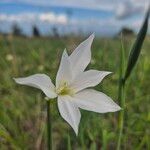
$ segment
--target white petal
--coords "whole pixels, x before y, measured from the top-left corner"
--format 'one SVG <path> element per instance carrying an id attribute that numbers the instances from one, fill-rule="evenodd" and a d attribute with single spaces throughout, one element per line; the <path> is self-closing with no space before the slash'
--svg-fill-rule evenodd
<path id="1" fill-rule="evenodd" d="M 73 81 L 71 85 L 71 87 L 75 90 L 73 91 L 77 92 L 84 89 L 89 87 L 93 87 L 100 83 L 103 79 L 104 77 L 111 73 L 112 72 L 102 71 L 93 70 L 89 70 L 87 71 L 86 71 L 77 76 Z"/>
<path id="2" fill-rule="evenodd" d="M 64 120 L 66 120 L 74 130 L 77 136 L 78 132 L 78 128 L 81 116 L 80 112 L 76 105 L 72 102 L 72 98 L 69 96 L 59 96 L 58 99 L 58 105 L 59 111 Z"/>
<path id="3" fill-rule="evenodd" d="M 19 84 L 31 86 L 42 90 L 45 94 L 47 97 L 51 98 L 55 98 L 57 96 L 55 92 L 55 87 L 52 82 L 50 78 L 47 75 L 43 74 L 34 74 L 36 75 L 27 76 L 29 77 L 19 78 L 14 78 L 15 81 L 17 81 L 15 82 Z"/>
<path id="4" fill-rule="evenodd" d="M 95 90 L 89 89 L 85 89 L 87 90 L 84 90 L 76 94 L 74 97 L 75 98 L 74 103 L 79 107 L 83 109 L 95 112 L 104 113 L 109 112 L 113 112 L 117 111 L 121 109 L 112 99 L 103 93 L 99 92 Z"/>
<path id="5" fill-rule="evenodd" d="M 74 50 L 70 56 L 69 55 L 71 65 L 73 69 L 73 75 L 74 77 L 85 70 L 85 69 L 90 62 L 91 58 L 91 45 L 93 41 L 94 37 L 94 35 L 93 33 L 90 37 L 83 42 Z"/>
<path id="6" fill-rule="evenodd" d="M 57 73 L 56 80 L 56 89 L 60 83 L 60 82 L 64 81 L 70 83 L 71 79 L 72 81 L 72 76 L 70 64 L 68 55 L 66 51 L 65 49 L 64 52 L 63 52 L 59 68 Z"/>

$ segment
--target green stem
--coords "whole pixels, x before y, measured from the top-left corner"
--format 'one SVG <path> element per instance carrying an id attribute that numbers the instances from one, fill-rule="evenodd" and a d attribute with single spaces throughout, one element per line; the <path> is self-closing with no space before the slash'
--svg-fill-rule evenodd
<path id="1" fill-rule="evenodd" d="M 52 126 L 51 113 L 50 100 L 48 100 L 47 103 L 47 139 L 48 141 L 47 142 L 48 150 L 52 150 Z"/>
<path id="2" fill-rule="evenodd" d="M 71 141 L 69 131 L 68 133 L 67 146 L 67 150 L 71 150 Z"/>
<path id="3" fill-rule="evenodd" d="M 118 150 L 122 149 L 120 148 L 121 146 L 121 142 L 123 133 L 124 123 L 124 115 L 125 109 L 124 111 L 125 107 L 125 84 L 121 79 L 119 86 L 119 98 L 121 102 L 120 104 L 122 109 L 119 114 L 119 133 L 117 146 L 117 150 Z"/>
<path id="4" fill-rule="evenodd" d="M 121 34 L 121 46 L 120 61 L 120 72 L 119 83 L 118 98 L 119 102 L 120 100 L 120 105 L 122 109 L 119 113 L 119 132 L 117 144 L 117 150 L 120 150 L 122 137 L 123 133 L 124 119 L 124 115 L 125 99 L 125 90 L 124 92 L 125 84 L 124 76 L 125 68 L 125 53 L 124 51 L 123 38 Z"/>

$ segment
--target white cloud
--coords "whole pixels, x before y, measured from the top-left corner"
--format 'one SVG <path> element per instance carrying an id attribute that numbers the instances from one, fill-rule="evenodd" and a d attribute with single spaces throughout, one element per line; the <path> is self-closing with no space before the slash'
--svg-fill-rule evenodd
<path id="1" fill-rule="evenodd" d="M 118 19 L 122 19 L 128 17 L 130 15 L 135 14 L 133 13 L 137 13 L 142 10 L 140 9 L 142 8 L 136 7 L 135 7 L 131 4 L 133 3 L 127 2 L 123 2 L 125 3 L 119 3 L 116 10 L 116 16 Z"/>
<path id="2" fill-rule="evenodd" d="M 61 14 L 57 15 L 51 12 L 47 13 L 29 13 L 13 14 L 9 14 L 11 15 L 5 14 L 0 14 L 0 21 L 14 22 L 18 22 L 18 23 L 22 22 L 31 23 L 41 22 L 45 22 L 53 24 L 63 24 L 61 25 L 67 24 L 68 20 L 67 16 L 65 14 Z"/>
<path id="3" fill-rule="evenodd" d="M 56 15 L 53 13 L 44 13 L 39 15 L 39 20 L 43 22 L 53 23 L 62 24 L 67 24 L 68 23 L 68 19 L 66 15 L 62 14 Z"/>
<path id="4" fill-rule="evenodd" d="M 118 3 L 118 6 L 117 4 L 115 11 L 116 9 L 115 13 L 116 11 L 116 18 L 120 19 L 124 19 L 125 18 L 133 15 L 137 15 L 145 13 L 148 8 L 148 1 L 146 0 L 145 1 L 143 0 L 141 4 L 141 1 L 137 0 L 136 1 L 134 0 L 126 0 L 126 1 Z"/>

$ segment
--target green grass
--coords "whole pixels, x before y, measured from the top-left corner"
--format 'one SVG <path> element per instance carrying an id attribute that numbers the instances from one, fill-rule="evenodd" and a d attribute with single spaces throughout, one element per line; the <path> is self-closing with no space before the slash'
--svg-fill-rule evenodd
<path id="1" fill-rule="evenodd" d="M 44 94 L 42 94 L 40 90 L 24 86 L 17 85 L 11 78 L 31 75 L 37 73 L 45 73 L 51 77 L 54 82 L 61 55 L 66 47 L 69 53 L 84 39 L 82 38 L 63 38 L 59 39 L 41 38 L 30 38 L 32 39 L 17 37 L 0 37 L 0 149 L 5 150 L 11 149 L 16 150 L 46 149 L 46 129 L 45 125 L 46 121 L 46 103 L 44 99 Z M 150 81 L 150 50 L 149 52 L 150 44 L 150 39 L 148 36 L 144 43 L 140 57 L 136 66 L 126 86 L 126 106 L 124 131 L 122 145 L 122 149 L 133 150 L 150 149 L 150 130 L 149 126 L 150 122 L 150 110 L 149 112 L 150 105 L 149 101 L 150 97 L 149 87 Z M 115 113 L 99 114 L 82 110 L 82 119 L 80 123 L 79 135 L 77 137 L 69 126 L 61 117 L 58 112 L 56 101 L 54 101 L 52 106 L 53 132 L 53 143 L 54 149 L 74 149 L 85 150 L 89 149 L 93 150 L 98 149 L 116 149 L 118 133 L 118 112 Z M 96 89 L 102 91 L 114 99 L 118 103 L 117 97 L 118 93 L 119 64 L 120 60 L 121 42 L 119 39 L 95 39 L 92 46 L 92 61 L 88 68 L 92 68 L 100 70 L 106 70 L 114 72 L 113 74 L 103 80 L 101 84 L 96 87 Z M 127 59 L 134 38 L 129 37 L 124 39 L 125 54 Z"/>

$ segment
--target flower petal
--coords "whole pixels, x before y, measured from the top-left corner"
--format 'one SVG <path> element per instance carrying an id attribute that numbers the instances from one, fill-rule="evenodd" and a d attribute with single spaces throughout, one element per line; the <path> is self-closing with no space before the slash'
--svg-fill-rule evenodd
<path id="1" fill-rule="evenodd" d="M 120 106 L 119 106 L 109 97 L 103 93 L 99 92 L 95 90 L 89 89 L 85 89 L 87 90 L 84 90 L 76 94 L 74 97 L 75 98 L 74 103 L 79 107 L 83 109 L 95 112 L 104 113 L 109 112 L 113 112 L 117 111 L 121 109 Z"/>
<path id="2" fill-rule="evenodd" d="M 60 82 L 64 81 L 70 83 L 70 82 L 72 79 L 71 67 L 70 66 L 69 57 L 65 49 L 64 52 L 63 52 L 59 68 L 57 73 L 56 80 L 56 88 L 59 86 Z"/>
<path id="3" fill-rule="evenodd" d="M 111 73 L 112 72 L 102 71 L 93 70 L 89 70 L 87 71 L 86 71 L 77 76 L 73 81 L 71 85 L 71 87 L 75 90 L 73 91 L 77 92 L 84 89 L 89 87 L 93 87 L 100 83 L 103 79 L 104 77 Z"/>
<path id="4" fill-rule="evenodd" d="M 93 41 L 94 37 L 94 34 L 92 34 L 92 35 L 78 46 L 72 53 L 69 57 L 71 65 L 73 69 L 73 75 L 74 77 L 85 70 L 85 69 L 90 62 L 91 58 L 91 45 Z"/>
<path id="5" fill-rule="evenodd" d="M 80 112 L 76 105 L 72 102 L 72 98 L 69 96 L 59 96 L 58 99 L 58 105 L 59 111 L 64 120 L 66 120 L 74 130 L 77 136 L 78 132 L 78 128 L 81 116 Z"/>
<path id="6" fill-rule="evenodd" d="M 31 86 L 42 90 L 45 94 L 46 96 L 50 98 L 54 98 L 58 96 L 56 95 L 55 91 L 55 87 L 52 82 L 50 78 L 47 75 L 43 74 L 34 74 L 36 75 L 27 76 L 29 77 L 19 78 L 14 78 L 15 82 L 19 84 Z"/>

